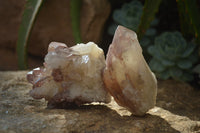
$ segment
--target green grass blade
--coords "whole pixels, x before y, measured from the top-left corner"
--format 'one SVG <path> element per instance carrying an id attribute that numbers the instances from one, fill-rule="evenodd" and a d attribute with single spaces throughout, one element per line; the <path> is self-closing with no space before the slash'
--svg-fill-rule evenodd
<path id="1" fill-rule="evenodd" d="M 143 12 L 139 26 L 139 27 L 137 31 L 138 37 L 139 39 L 142 38 L 142 37 L 145 33 L 147 29 L 148 29 L 158 10 L 161 2 L 163 0 L 145 0 L 144 9 L 143 7 Z"/>
<path id="2" fill-rule="evenodd" d="M 193 35 L 194 32 L 192 24 L 190 23 L 190 19 L 189 14 L 188 14 L 186 9 L 185 4 L 182 0 L 177 0 L 177 4 L 179 13 L 180 26 L 182 34 L 186 37 L 188 35 Z"/>
<path id="3" fill-rule="evenodd" d="M 81 41 L 80 25 L 80 17 L 81 1 L 83 0 L 70 0 L 70 11 L 71 21 L 72 25 L 73 35 L 75 39 L 76 43 L 80 43 Z"/>
<path id="4" fill-rule="evenodd" d="M 18 63 L 19 69 L 27 69 L 27 43 L 32 27 L 37 14 L 41 5 L 43 0 L 27 0 L 26 6 L 24 11 L 21 24 L 19 30 L 18 38 L 17 43 L 17 47 Z"/>
<path id="5" fill-rule="evenodd" d="M 190 20 L 190 22 L 193 26 L 193 28 L 195 32 L 195 36 L 197 39 L 197 41 L 200 45 L 200 19 L 199 15 L 200 13 L 198 9 L 197 2 L 196 0 L 183 0 L 185 4 L 186 10 L 187 14 L 188 13 Z"/>

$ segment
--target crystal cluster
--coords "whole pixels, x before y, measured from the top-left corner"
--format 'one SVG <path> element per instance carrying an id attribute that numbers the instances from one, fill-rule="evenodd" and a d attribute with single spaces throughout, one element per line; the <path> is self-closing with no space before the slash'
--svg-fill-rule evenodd
<path id="1" fill-rule="evenodd" d="M 118 104 L 126 108 L 130 111 L 135 115 L 143 115 L 151 108 L 153 108 L 156 102 L 157 88 L 157 81 L 154 75 L 149 68 L 142 54 L 142 49 L 139 44 L 136 33 L 132 31 L 121 26 L 118 26 L 113 39 L 112 43 L 109 48 L 106 61 L 106 67 L 103 75 L 104 81 L 108 90 Z"/>
<path id="2" fill-rule="evenodd" d="M 27 74 L 28 81 L 33 84 L 33 88 L 30 92 L 30 94 L 33 98 L 38 99 L 44 98 L 48 101 L 48 105 L 58 106 L 63 105 L 80 105 L 85 103 L 98 102 L 102 102 L 106 103 L 110 102 L 110 94 L 114 97 L 115 101 L 120 105 L 126 108 L 135 115 L 144 115 L 147 111 L 155 106 L 157 91 L 157 81 L 154 75 L 149 68 L 142 54 L 142 49 L 137 39 L 136 33 L 119 25 L 115 33 L 113 41 L 109 48 L 106 61 L 104 55 L 103 50 L 99 48 L 96 44 L 90 42 L 86 44 L 78 44 L 72 47 L 68 48 L 65 44 L 53 42 L 49 45 L 48 53 L 45 58 L 44 67 L 42 68 L 37 68 Z"/>
<path id="3" fill-rule="evenodd" d="M 49 46 L 48 53 L 45 58 L 44 67 L 42 68 L 37 68 L 27 74 L 27 78 L 29 82 L 33 84 L 33 88 L 30 92 L 30 94 L 33 98 L 38 99 L 44 98 L 48 101 L 48 105 L 53 106 L 60 105 L 68 106 L 74 104 L 78 105 L 86 103 L 97 102 L 103 102 L 107 103 L 110 102 L 110 96 L 106 90 L 105 91 L 105 86 L 102 79 L 102 73 L 105 66 L 105 59 L 103 51 L 95 44 L 91 42 L 84 44 L 78 44 L 74 46 L 69 48 L 63 43 L 52 42 Z"/>

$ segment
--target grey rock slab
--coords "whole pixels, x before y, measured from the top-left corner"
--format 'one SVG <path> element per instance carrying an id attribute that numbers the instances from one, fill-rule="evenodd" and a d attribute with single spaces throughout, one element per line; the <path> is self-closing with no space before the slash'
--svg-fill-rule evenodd
<path id="1" fill-rule="evenodd" d="M 66 109 L 47 109 L 46 102 L 43 100 L 34 100 L 28 94 L 31 89 L 31 85 L 26 80 L 26 75 L 27 71 L 14 71 L 12 72 L 0 72 L 0 133 L 35 133 L 39 132 L 44 133 L 112 133 L 132 133 L 130 132 L 138 133 L 145 132 L 149 133 L 164 132 L 168 133 L 185 132 L 200 132 L 200 97 L 199 99 L 200 94 L 199 90 L 195 90 L 188 85 L 183 83 L 172 81 L 159 81 L 158 86 L 158 94 L 156 107 L 152 109 L 143 117 L 134 117 L 130 112 L 116 104 L 113 99 L 110 104 L 104 104 L 94 103 L 85 105 L 78 107 L 73 107 Z"/>

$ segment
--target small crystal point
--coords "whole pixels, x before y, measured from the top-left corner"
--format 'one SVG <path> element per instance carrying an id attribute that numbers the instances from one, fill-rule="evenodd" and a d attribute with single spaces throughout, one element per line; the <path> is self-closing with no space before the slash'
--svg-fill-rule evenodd
<path id="1" fill-rule="evenodd" d="M 154 107 L 156 102 L 157 88 L 157 81 L 154 75 L 148 66 L 142 54 L 142 49 L 137 39 L 136 33 L 122 26 L 118 26 L 117 30 L 115 32 L 114 38 L 108 52 L 106 62 L 106 67 L 104 70 L 103 78 L 107 88 L 110 93 L 114 98 L 118 104 L 126 108 L 130 111 L 135 115 L 143 116 L 148 110 Z"/>

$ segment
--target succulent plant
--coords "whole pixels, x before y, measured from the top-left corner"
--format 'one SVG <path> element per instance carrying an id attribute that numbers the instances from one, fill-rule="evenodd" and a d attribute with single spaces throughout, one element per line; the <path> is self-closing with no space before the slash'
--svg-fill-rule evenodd
<path id="1" fill-rule="evenodd" d="M 117 27 L 117 25 L 122 25 L 132 30 L 136 31 L 139 25 L 143 7 L 142 3 L 136 0 L 134 0 L 129 3 L 127 3 L 123 4 L 121 9 L 116 9 L 113 13 L 113 19 L 115 23 L 115 24 L 112 25 L 109 29 L 109 33 L 112 35 L 114 35 L 115 30 Z"/>
<path id="2" fill-rule="evenodd" d="M 197 46 L 193 43 L 187 43 L 186 41 L 181 34 L 182 33 L 175 31 L 177 32 L 166 32 L 155 38 L 155 40 L 154 45 L 150 46 L 148 49 L 148 53 L 154 57 L 151 59 L 149 64 L 151 68 L 156 74 L 160 79 L 167 79 L 171 77 L 172 78 L 177 80 L 186 81 L 190 81 L 193 79 L 192 70 L 193 65 L 195 64 L 198 58 L 198 54 L 195 48 Z"/>
<path id="3" fill-rule="evenodd" d="M 139 26 L 143 10 L 143 6 L 141 2 L 136 0 L 132 0 L 130 3 L 126 3 L 122 5 L 121 9 L 118 9 L 114 10 L 113 14 L 112 18 L 113 17 L 114 22 L 110 25 L 108 29 L 108 33 L 111 35 L 114 35 L 114 33 L 118 25 L 121 25 L 125 27 L 134 31 L 137 31 Z M 150 43 L 151 45 L 156 34 L 156 29 L 152 27 L 157 25 L 158 24 L 158 20 L 156 19 L 154 19 L 151 24 L 151 26 L 146 32 L 144 36 L 140 39 L 140 43 L 144 50 L 145 49 L 149 46 Z"/>

